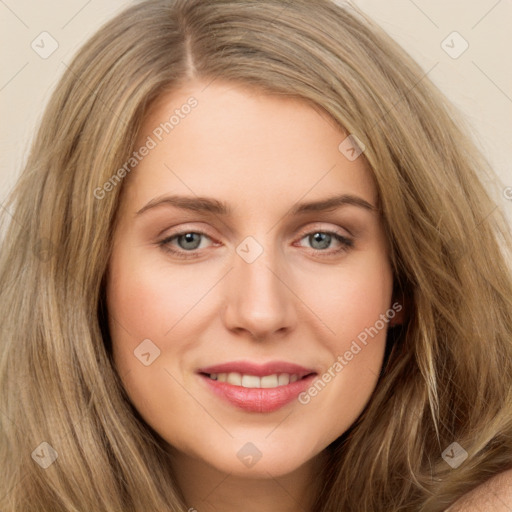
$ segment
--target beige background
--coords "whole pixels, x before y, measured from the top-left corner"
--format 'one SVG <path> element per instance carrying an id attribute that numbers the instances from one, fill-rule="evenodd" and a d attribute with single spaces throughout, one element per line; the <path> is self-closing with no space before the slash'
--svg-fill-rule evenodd
<path id="1" fill-rule="evenodd" d="M 417 60 L 429 76 L 464 114 L 478 144 L 493 165 L 501 182 L 496 197 L 512 220 L 512 61 L 510 54 L 512 47 L 512 0 L 354 0 L 353 2 L 369 14 Z M 0 129 L 0 207 L 19 175 L 37 122 L 55 84 L 76 51 L 101 24 L 131 3 L 125 0 L 49 0 L 42 2 L 31 0 L 0 0 L 0 44 L 2 49 L 0 72 L 0 110 L 2 122 Z M 48 54 L 57 45 L 55 52 Z"/>

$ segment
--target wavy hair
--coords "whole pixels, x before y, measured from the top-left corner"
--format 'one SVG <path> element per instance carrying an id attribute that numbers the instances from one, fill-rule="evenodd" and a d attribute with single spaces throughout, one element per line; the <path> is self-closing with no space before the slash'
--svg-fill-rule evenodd
<path id="1" fill-rule="evenodd" d="M 314 512 L 409 511 L 438 512 L 490 477 L 512 467 L 512 281 L 509 256 L 512 246 L 509 226 L 482 180 L 495 176 L 454 111 L 422 70 L 384 31 L 356 9 L 326 0 L 146 0 L 127 9 L 103 27 L 83 46 L 62 77 L 47 107 L 25 167 L 7 206 L 13 217 L 6 227 L 0 259 L 0 315 L 2 322 L 0 361 L 0 460 L 4 461 L 0 483 L 0 508 L 4 511 L 187 511 L 171 472 L 161 438 L 145 424 L 127 398 L 112 362 L 104 297 L 105 279 L 122 184 L 99 200 L 93 193 L 127 161 L 147 111 L 158 97 L 193 78 L 227 80 L 268 94 L 299 98 L 328 113 L 345 132 L 355 134 L 366 147 L 364 154 L 375 180 L 389 244 L 396 290 L 406 300 L 407 324 L 390 334 L 388 356 L 372 398 L 355 424 L 328 448 L 330 457 Z M 454 471 L 442 458 L 442 451 L 455 441 L 468 452 L 468 459 Z M 59 458 L 45 470 L 33 461 L 50 451 L 49 444 Z"/>

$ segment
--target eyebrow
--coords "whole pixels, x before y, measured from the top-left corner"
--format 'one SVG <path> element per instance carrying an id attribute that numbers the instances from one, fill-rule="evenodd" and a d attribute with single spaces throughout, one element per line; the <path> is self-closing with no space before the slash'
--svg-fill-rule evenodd
<path id="1" fill-rule="evenodd" d="M 231 215 L 232 209 L 225 203 L 213 198 L 196 196 L 196 197 L 173 195 L 153 198 L 135 214 L 140 215 L 149 210 L 161 206 L 173 206 L 182 209 L 225 216 Z M 292 208 L 288 215 L 298 215 L 312 212 L 331 211 L 341 207 L 349 205 L 359 207 L 369 211 L 376 212 L 377 208 L 362 198 L 351 194 L 343 194 L 316 201 L 299 203 Z"/>

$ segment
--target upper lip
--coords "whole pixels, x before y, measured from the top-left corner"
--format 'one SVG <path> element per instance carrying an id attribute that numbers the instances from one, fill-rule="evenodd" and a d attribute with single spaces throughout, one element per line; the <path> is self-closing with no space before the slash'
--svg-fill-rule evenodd
<path id="1" fill-rule="evenodd" d="M 233 361 L 219 364 L 207 367 L 200 368 L 197 373 L 210 374 L 229 373 L 236 372 L 241 374 L 257 376 L 261 377 L 269 375 L 286 373 L 292 375 L 297 375 L 301 378 L 312 373 L 316 373 L 315 370 L 304 367 L 293 363 L 281 361 L 273 361 L 262 364 L 248 361 Z"/>

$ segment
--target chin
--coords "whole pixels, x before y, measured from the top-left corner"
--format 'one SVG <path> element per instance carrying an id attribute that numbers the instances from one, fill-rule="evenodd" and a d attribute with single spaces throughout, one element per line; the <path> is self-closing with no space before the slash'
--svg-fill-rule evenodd
<path id="1" fill-rule="evenodd" d="M 268 479 L 272 477 L 276 478 L 285 476 L 291 474 L 309 461 L 303 457 L 297 457 L 291 458 L 285 454 L 273 454 L 268 452 L 262 454 L 261 459 L 252 463 L 243 463 L 237 458 L 234 460 L 232 456 L 225 456 L 219 459 L 209 461 L 209 464 L 219 471 L 230 474 L 237 477 L 244 478 Z"/>
<path id="2" fill-rule="evenodd" d="M 313 446 L 309 448 L 296 443 L 285 445 L 280 438 L 272 441 L 261 436 L 260 440 L 249 441 L 248 439 L 232 439 L 228 442 L 216 442 L 214 446 L 209 445 L 198 449 L 197 444 L 191 454 L 188 450 L 183 450 L 182 454 L 191 456 L 205 463 L 220 472 L 243 478 L 267 479 L 271 477 L 281 477 L 292 473 L 316 457 L 323 450 L 317 451 Z"/>

